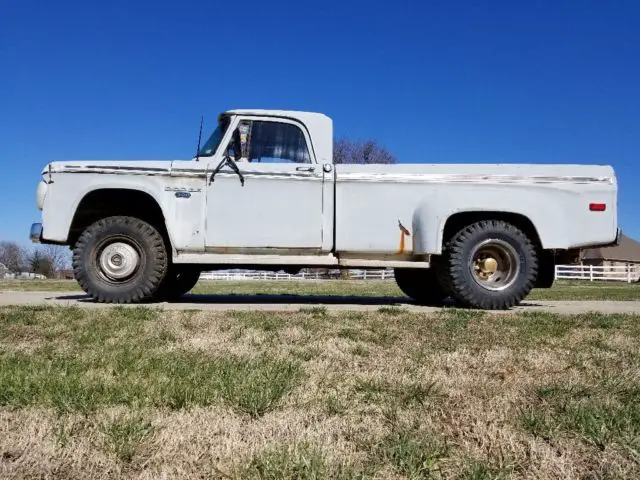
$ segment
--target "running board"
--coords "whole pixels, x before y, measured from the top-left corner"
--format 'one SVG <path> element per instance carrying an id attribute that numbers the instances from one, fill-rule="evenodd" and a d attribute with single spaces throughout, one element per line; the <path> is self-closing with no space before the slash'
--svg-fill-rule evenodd
<path id="1" fill-rule="evenodd" d="M 421 259 L 415 261 L 391 259 L 382 259 L 378 260 L 369 258 L 364 259 L 354 258 L 347 258 L 339 259 L 332 254 L 326 255 L 271 255 L 237 254 L 189 253 L 173 253 L 173 263 L 178 264 L 223 265 L 272 265 L 318 267 L 373 268 L 421 268 L 426 269 L 430 267 L 430 262 Z"/>

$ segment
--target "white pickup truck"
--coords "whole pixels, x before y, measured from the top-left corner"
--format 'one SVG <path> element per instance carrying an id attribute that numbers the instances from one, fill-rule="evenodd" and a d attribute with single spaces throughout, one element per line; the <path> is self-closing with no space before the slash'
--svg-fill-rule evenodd
<path id="1" fill-rule="evenodd" d="M 56 161 L 45 166 L 37 191 L 37 206 L 42 212 L 42 221 L 31 226 L 30 239 L 35 242 L 69 245 L 72 249 L 74 276 L 84 291 L 99 302 L 126 303 L 175 299 L 192 289 L 203 270 L 238 268 L 295 271 L 311 267 L 350 268 L 393 267 L 399 288 L 416 302 L 436 305 L 449 297 L 465 308 L 504 309 L 520 304 L 533 287 L 550 288 L 554 279 L 554 264 L 567 261 L 579 248 L 616 244 L 621 236 L 617 221 L 617 179 L 610 165 L 430 164 L 365 165 L 333 163 L 333 126 L 331 118 L 319 113 L 269 110 L 232 110 L 220 114 L 217 127 L 193 159 L 172 161 Z"/>

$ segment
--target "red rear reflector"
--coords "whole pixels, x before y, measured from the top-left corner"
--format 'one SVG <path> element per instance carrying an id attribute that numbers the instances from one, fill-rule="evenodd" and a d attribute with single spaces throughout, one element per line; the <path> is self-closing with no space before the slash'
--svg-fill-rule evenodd
<path id="1" fill-rule="evenodd" d="M 589 206 L 590 211 L 598 211 L 598 212 L 607 210 L 606 209 L 606 204 L 604 203 L 590 203 Z"/>

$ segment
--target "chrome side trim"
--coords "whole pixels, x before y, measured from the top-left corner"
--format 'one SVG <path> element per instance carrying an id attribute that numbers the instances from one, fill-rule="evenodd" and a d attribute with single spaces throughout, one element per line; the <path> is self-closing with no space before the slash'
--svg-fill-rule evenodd
<path id="1" fill-rule="evenodd" d="M 338 173 L 336 182 L 383 182 L 406 183 L 477 183 L 477 182 L 531 184 L 566 183 L 603 183 L 612 184 L 614 180 L 612 177 L 591 177 L 569 176 L 502 175 L 494 174 L 444 174 L 410 173 L 405 174 L 397 173 Z"/>
<path id="2" fill-rule="evenodd" d="M 55 170 L 55 173 L 65 173 L 98 174 L 121 175 L 163 176 L 197 178 L 206 178 L 212 173 L 206 170 L 174 169 L 173 170 L 157 168 L 125 167 L 112 167 L 86 166 L 80 167 L 70 166 L 66 166 Z M 286 178 L 305 179 L 322 180 L 324 175 L 314 172 L 298 171 L 294 172 L 282 171 L 269 172 L 249 170 L 245 171 L 241 170 L 241 173 L 248 178 L 268 178 L 281 179 Z M 227 169 L 219 171 L 217 175 L 224 176 L 234 176 L 238 174 L 230 170 Z"/>
<path id="3" fill-rule="evenodd" d="M 348 172 L 338 174 L 336 179 L 338 183 L 346 182 L 407 183 L 471 183 L 548 184 L 566 183 L 583 184 L 614 184 L 615 177 L 554 176 L 530 175 L 469 174 L 394 173 L 366 173 Z M 61 168 L 54 169 L 53 173 L 93 173 L 100 174 L 190 177 L 200 178 L 207 177 L 208 173 L 205 169 L 197 170 L 174 168 L 137 167 L 117 166 L 101 166 L 91 165 L 78 167 L 66 165 Z M 282 171 L 270 172 L 250 170 L 244 171 L 240 170 L 245 177 L 280 178 L 303 178 L 322 179 L 322 175 L 315 172 L 296 172 Z M 221 170 L 219 174 L 236 175 L 229 170 Z"/>
<path id="4" fill-rule="evenodd" d="M 199 170 L 187 169 L 173 168 L 170 173 L 171 177 L 202 178 L 206 178 L 210 173 L 205 169 Z"/>
<path id="5" fill-rule="evenodd" d="M 308 172 L 273 172 L 251 171 L 244 171 L 240 170 L 242 174 L 245 178 L 255 178 L 278 179 L 316 180 L 321 181 L 323 180 L 323 176 Z M 222 170 L 215 176 L 222 176 L 226 177 L 231 176 L 236 176 L 237 174 L 228 170 Z"/>
<path id="6" fill-rule="evenodd" d="M 121 175 L 134 175 L 157 176 L 170 176 L 171 172 L 169 170 L 159 169 L 147 169 L 137 168 L 129 170 L 111 167 L 107 168 L 100 168 L 96 167 L 92 168 L 80 167 L 65 167 L 53 171 L 53 173 L 63 173 L 86 174 L 98 174 Z M 198 172 L 198 176 L 203 176 L 203 173 Z"/>
<path id="7" fill-rule="evenodd" d="M 107 171 L 136 171 L 157 172 L 159 173 L 168 172 L 171 170 L 168 168 L 150 167 L 126 166 L 118 165 L 112 166 L 90 165 L 77 166 L 69 165 L 64 165 L 61 170 L 73 170 L 92 171 L 96 172 Z M 54 172 L 61 171 L 59 170 L 54 170 Z"/>

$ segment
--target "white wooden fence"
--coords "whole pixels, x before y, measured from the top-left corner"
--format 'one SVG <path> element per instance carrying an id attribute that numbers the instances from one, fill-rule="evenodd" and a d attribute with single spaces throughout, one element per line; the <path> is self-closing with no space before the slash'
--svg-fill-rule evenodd
<path id="1" fill-rule="evenodd" d="M 557 265 L 555 271 L 555 279 L 581 280 L 592 281 L 618 281 L 630 283 L 638 281 L 640 277 L 640 265 L 630 264 L 625 265 L 607 266 L 577 265 Z"/>
<path id="2" fill-rule="evenodd" d="M 201 275 L 201 280 L 294 280 L 315 280 L 338 279 L 340 275 L 333 275 L 329 277 L 318 272 L 304 272 L 294 275 L 282 272 L 248 271 L 213 271 L 211 272 L 203 272 Z M 349 271 L 348 279 L 365 280 L 385 280 L 394 278 L 393 270 L 362 270 L 360 271 Z"/>
<path id="3" fill-rule="evenodd" d="M 555 270 L 555 279 L 591 281 L 614 281 L 630 283 L 640 281 L 640 263 L 628 263 L 623 265 L 607 266 L 577 265 L 556 265 Z M 337 279 L 341 278 L 337 270 L 330 271 L 329 277 L 317 271 L 313 272 L 303 272 L 293 275 L 282 272 L 249 271 L 241 270 L 229 270 L 225 271 L 218 271 L 202 272 L 200 280 L 228 280 L 233 281 L 242 280 L 316 280 Z M 379 270 L 348 270 L 348 278 L 358 280 L 394 280 L 393 269 L 381 269 Z M 0 279 L 11 280 L 46 279 L 43 275 L 24 272 L 20 274 L 0 273 Z"/>
<path id="4" fill-rule="evenodd" d="M 611 266 L 565 265 L 557 265 L 555 269 L 555 279 L 591 281 L 617 281 L 630 283 L 638 281 L 640 277 L 640 265 L 628 264 L 627 265 Z M 294 275 L 281 272 L 246 271 L 214 271 L 202 273 L 201 280 L 220 280 L 224 281 L 251 280 L 324 280 L 328 277 L 318 272 L 304 272 Z M 385 270 L 350 270 L 348 278 L 358 280 L 394 280 L 393 269 Z M 335 274 L 328 278 L 333 279 L 341 278 Z"/>
<path id="5" fill-rule="evenodd" d="M 555 269 L 555 278 L 566 280 L 597 281 L 614 281 L 632 283 L 640 280 L 640 263 L 615 266 L 561 265 L 557 265 Z M 340 275 L 334 271 L 329 277 L 319 272 L 304 272 L 294 275 L 281 272 L 247 271 L 218 271 L 202 272 L 200 280 L 230 281 L 249 280 L 261 280 L 265 281 L 282 280 L 294 281 L 299 280 L 316 280 L 339 279 Z M 348 278 L 356 280 L 394 280 L 393 268 L 384 270 L 348 270 Z M 9 275 L 5 276 L 4 280 L 35 279 L 45 277 L 32 275 L 19 276 Z"/>

